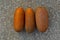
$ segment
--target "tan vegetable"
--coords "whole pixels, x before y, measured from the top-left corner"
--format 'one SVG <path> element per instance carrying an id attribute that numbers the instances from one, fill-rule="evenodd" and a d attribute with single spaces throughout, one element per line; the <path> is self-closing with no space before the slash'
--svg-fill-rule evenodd
<path id="1" fill-rule="evenodd" d="M 41 32 L 45 32 L 47 30 L 48 26 L 48 12 L 45 7 L 38 7 L 36 10 L 36 14 L 35 15 L 36 19 L 36 23 L 38 31 Z"/>
<path id="2" fill-rule="evenodd" d="M 32 8 L 27 8 L 25 14 L 25 26 L 26 32 L 29 32 L 30 33 L 34 31 L 35 27 L 35 21 L 34 16 L 34 12 Z"/>
<path id="3" fill-rule="evenodd" d="M 14 28 L 16 32 L 19 32 L 23 30 L 24 26 L 24 11 L 22 7 L 18 7 L 15 11 L 14 16 Z"/>

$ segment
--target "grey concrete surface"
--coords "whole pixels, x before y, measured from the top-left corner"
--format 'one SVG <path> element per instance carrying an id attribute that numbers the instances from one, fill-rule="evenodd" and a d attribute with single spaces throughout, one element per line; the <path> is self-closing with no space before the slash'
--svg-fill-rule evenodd
<path id="1" fill-rule="evenodd" d="M 60 40 L 60 0 L 0 0 L 0 40 Z M 40 6 L 44 6 L 48 9 L 49 15 L 49 26 L 47 31 L 43 33 L 39 32 L 36 30 L 32 33 L 26 33 L 25 30 L 21 32 L 18 33 L 14 31 L 13 26 L 13 22 L 14 10 L 18 7 L 20 6 L 23 7 L 25 10 L 27 7 L 31 7 L 35 10 L 36 7 Z"/>

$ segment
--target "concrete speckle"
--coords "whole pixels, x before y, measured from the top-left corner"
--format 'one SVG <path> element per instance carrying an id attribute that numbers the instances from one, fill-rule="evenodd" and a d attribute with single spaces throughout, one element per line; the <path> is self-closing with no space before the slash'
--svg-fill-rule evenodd
<path id="1" fill-rule="evenodd" d="M 60 0 L 0 0 L 0 40 L 60 40 Z M 18 33 L 14 31 L 13 26 L 13 20 L 14 12 L 17 7 L 21 7 L 20 6 L 24 8 L 25 10 L 27 7 L 31 7 L 35 10 L 36 7 L 41 6 L 45 6 L 47 9 L 49 13 L 49 26 L 47 31 L 43 33 L 39 32 L 36 30 L 32 33 L 30 33 L 30 34 L 25 32 L 25 30 L 21 32 Z"/>

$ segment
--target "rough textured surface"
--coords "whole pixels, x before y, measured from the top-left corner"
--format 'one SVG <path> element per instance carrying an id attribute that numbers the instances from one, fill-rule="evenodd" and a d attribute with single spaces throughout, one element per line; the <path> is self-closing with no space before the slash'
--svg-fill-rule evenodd
<path id="1" fill-rule="evenodd" d="M 60 0 L 0 0 L 0 40 L 60 40 Z M 48 30 L 44 33 L 38 32 L 36 29 L 33 33 L 29 33 L 31 34 L 25 32 L 25 30 L 19 33 L 15 32 L 13 28 L 13 16 L 15 8 L 20 7 L 18 6 L 22 6 L 25 10 L 27 7 L 32 7 L 34 9 L 39 6 L 44 6 L 48 9 L 49 13 L 49 26 Z"/>

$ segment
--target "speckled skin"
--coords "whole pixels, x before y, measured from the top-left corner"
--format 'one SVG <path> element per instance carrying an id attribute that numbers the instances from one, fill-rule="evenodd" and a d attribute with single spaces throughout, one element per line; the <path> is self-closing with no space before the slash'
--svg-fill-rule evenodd
<path id="1" fill-rule="evenodd" d="M 60 0 L 0 0 L 0 40 L 60 40 Z M 41 6 L 45 6 L 48 10 L 49 14 L 48 12 L 49 16 L 49 26 L 47 31 L 43 33 L 39 32 L 36 30 L 32 33 L 30 33 L 30 34 L 25 32 L 25 30 L 19 33 L 15 32 L 13 28 L 13 17 L 15 9 L 16 8 L 20 6 L 23 7 L 25 10 L 27 7 L 31 7 L 35 10 L 36 7 Z"/>

